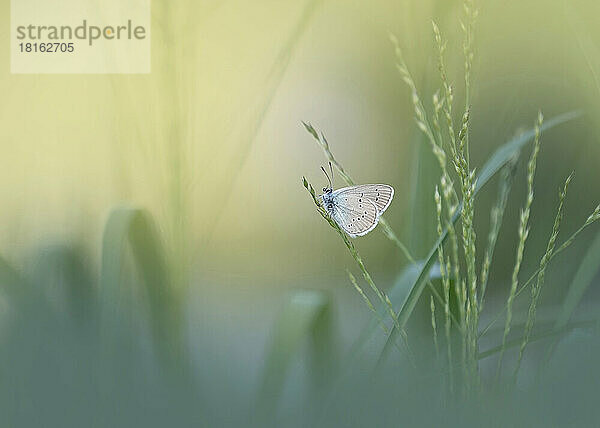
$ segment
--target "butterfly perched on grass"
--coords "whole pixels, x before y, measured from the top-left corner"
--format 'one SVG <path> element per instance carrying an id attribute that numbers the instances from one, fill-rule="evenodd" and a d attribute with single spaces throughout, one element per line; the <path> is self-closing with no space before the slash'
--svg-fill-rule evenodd
<path id="1" fill-rule="evenodd" d="M 320 196 L 323 206 L 331 218 L 352 238 L 365 235 L 376 227 L 382 213 L 390 206 L 394 192 L 393 186 L 385 184 L 371 184 L 355 185 L 334 190 L 332 186 L 333 172 L 331 163 L 329 163 L 331 177 L 322 166 L 321 168 L 329 181 L 329 186 L 322 189 L 324 193 Z"/>

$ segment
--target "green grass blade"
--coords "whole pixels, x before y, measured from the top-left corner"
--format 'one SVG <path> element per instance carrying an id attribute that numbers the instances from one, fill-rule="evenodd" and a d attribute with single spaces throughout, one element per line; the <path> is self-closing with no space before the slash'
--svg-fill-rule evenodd
<path id="1" fill-rule="evenodd" d="M 600 94 L 600 76 L 598 72 L 600 68 L 600 53 L 595 44 L 591 32 L 584 21 L 574 8 L 572 4 L 568 3 L 565 3 L 565 15 L 571 31 L 577 40 L 580 49 L 585 59 L 586 63 L 593 78 L 596 89 Z"/>
<path id="2" fill-rule="evenodd" d="M 20 273 L 7 262 L 4 258 L 0 256 L 0 293 L 5 294 L 2 297 L 14 298 L 23 294 L 26 288 L 25 282 Z"/>
<path id="3" fill-rule="evenodd" d="M 151 327 L 155 348 L 159 357 L 170 368 L 185 369 L 182 363 L 183 351 L 182 315 L 179 300 L 169 287 L 169 278 L 162 245 L 152 218 L 145 210 L 134 208 L 116 208 L 110 215 L 104 231 L 102 249 L 102 261 L 100 283 L 101 320 L 103 333 L 126 340 L 124 331 L 138 301 L 137 296 L 147 296 Z M 145 293 L 139 293 L 140 290 L 127 289 L 130 284 L 124 281 L 123 272 L 126 267 L 128 252 L 132 255 L 135 269 L 145 288 Z"/>
<path id="4" fill-rule="evenodd" d="M 281 313 L 275 325 L 271 340 L 266 353 L 264 370 L 261 389 L 259 394 L 258 413 L 259 420 L 272 417 L 276 410 L 287 375 L 294 358 L 306 344 L 313 366 L 311 372 L 314 376 L 312 385 L 318 388 L 331 376 L 336 358 L 333 333 L 333 324 L 330 298 L 326 293 L 318 291 L 301 290 L 293 293 Z"/>
<path id="5" fill-rule="evenodd" d="M 506 143 L 496 150 L 485 164 L 478 175 L 474 194 L 476 195 L 490 179 L 506 165 L 513 157 L 517 155 L 521 148 L 535 136 L 535 130 L 531 129 L 526 132 L 518 136 Z M 426 257 L 425 262 L 416 280 L 412 286 L 398 314 L 398 321 L 401 328 L 404 328 L 426 285 L 426 279 L 437 258 L 437 250 L 446 241 L 448 234 L 448 228 L 446 227 Z M 559 115 L 544 123 L 540 131 L 544 131 L 579 117 L 582 113 L 575 111 Z M 396 329 L 392 326 L 391 332 L 382 353 L 385 354 L 389 348 L 396 333 Z M 452 218 L 453 225 L 457 221 L 461 214 L 462 208 L 462 202 Z"/>
<path id="6" fill-rule="evenodd" d="M 595 238 L 584 257 L 571 283 L 556 321 L 555 328 L 557 329 L 565 326 L 581 300 L 585 292 L 592 282 L 595 276 L 600 269 L 600 233 L 598 233 Z"/>
<path id="7" fill-rule="evenodd" d="M 389 291 L 389 297 L 395 309 L 399 307 L 400 303 L 405 300 L 410 288 L 418 276 L 424 264 L 424 261 L 419 261 L 406 266 L 396 280 L 393 286 Z M 349 352 L 350 355 L 355 355 L 365 344 L 380 322 L 379 319 L 386 317 L 387 313 L 387 308 L 382 304 L 376 305 L 377 316 L 373 316 L 363 329 L 352 347 L 353 351 Z M 432 280 L 440 278 L 439 264 L 430 271 L 430 279 Z"/>
<path id="8" fill-rule="evenodd" d="M 57 313 L 70 315 L 79 327 L 88 324 L 93 320 L 95 299 L 94 290 L 94 284 L 82 253 L 72 246 L 64 244 L 53 244 L 39 247 L 35 253 L 28 268 L 30 281 L 36 289 L 48 302 Z"/>
<path id="9" fill-rule="evenodd" d="M 572 315 L 579 304 L 589 286 L 591 285 L 593 280 L 600 269 L 600 233 L 598 233 L 581 262 L 570 286 L 554 325 L 554 330 L 559 330 L 563 329 L 567 326 Z M 552 356 L 558 344 L 559 338 L 557 338 L 549 346 L 542 365 L 540 365 L 540 370 L 544 368 Z"/>
<path id="10" fill-rule="evenodd" d="M 568 290 L 555 324 L 555 329 L 563 328 L 567 323 L 581 300 L 587 288 L 591 285 L 592 281 L 600 268 L 600 233 L 598 233 L 583 259 Z M 567 5 L 566 14 L 572 31 L 578 40 L 579 46 L 584 55 L 586 62 L 593 77 L 596 88 L 600 94 L 600 78 L 597 71 L 600 65 L 598 53 L 600 53 L 593 43 L 582 19 L 576 12 L 572 5 Z M 556 344 L 556 340 L 548 351 L 547 358 L 550 358 Z"/>
<path id="11" fill-rule="evenodd" d="M 556 337 L 561 337 L 576 329 L 597 328 L 598 324 L 598 320 L 592 320 L 588 321 L 581 321 L 572 323 L 568 323 L 559 328 L 550 328 L 531 336 L 529 340 L 530 343 L 549 338 Z M 522 338 L 518 337 L 518 338 L 506 342 L 505 345 L 499 345 L 479 353 L 477 358 L 483 359 L 499 353 L 507 349 L 519 346 L 522 342 Z M 522 326 L 514 326 L 517 328 L 525 326 L 521 325 Z M 498 334 L 503 334 L 499 329 Z"/>
<path id="12" fill-rule="evenodd" d="M 497 149 L 494 153 L 488 160 L 480 171 L 477 180 L 476 191 L 480 190 L 519 150 L 535 136 L 535 130 L 532 128 L 527 131 L 514 138 Z M 574 120 L 582 115 L 582 111 L 571 111 L 554 117 L 543 124 L 540 129 L 543 132 L 561 124 Z"/>

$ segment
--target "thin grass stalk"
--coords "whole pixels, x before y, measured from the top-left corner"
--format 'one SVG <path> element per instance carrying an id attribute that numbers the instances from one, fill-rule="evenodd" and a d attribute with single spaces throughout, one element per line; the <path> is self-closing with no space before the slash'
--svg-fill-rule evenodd
<path id="1" fill-rule="evenodd" d="M 393 34 L 390 34 L 390 39 L 394 47 L 396 56 L 396 66 L 403 80 L 407 85 L 411 92 L 411 97 L 414 109 L 416 125 L 429 142 L 433 153 L 439 164 L 442 171 L 444 189 L 443 190 L 444 195 L 454 193 L 456 202 L 447 204 L 449 207 L 453 205 L 457 207 L 458 203 L 451 181 L 446 173 L 446 154 L 443 148 L 443 139 L 440 130 L 438 117 L 440 108 L 443 104 L 443 99 L 440 99 L 439 93 L 434 94 L 434 109 L 438 114 L 433 120 L 433 127 L 419 95 L 413 78 L 404 59 L 403 54 L 397 39 Z"/>
<path id="2" fill-rule="evenodd" d="M 461 26 L 464 34 L 463 51 L 465 62 L 464 66 L 465 70 L 464 78 L 465 84 L 465 111 L 471 110 L 471 76 L 474 54 L 473 37 L 474 39 L 474 27 L 478 13 L 473 0 L 465 0 L 463 7 L 465 15 L 465 23 L 461 22 Z M 468 130 L 465 137 L 467 165 L 470 165 L 469 133 Z"/>
<path id="3" fill-rule="evenodd" d="M 433 339 L 436 356 L 436 359 L 439 360 L 439 351 L 438 338 L 436 320 L 435 309 L 435 305 L 433 296 L 431 294 L 430 299 L 431 321 L 433 333 Z"/>
<path id="4" fill-rule="evenodd" d="M 593 320 L 582 321 L 569 323 L 562 327 L 558 328 L 552 328 L 542 332 L 531 335 L 529 343 L 530 343 L 551 337 L 555 337 L 567 334 L 578 328 L 593 328 L 597 329 L 599 326 L 599 321 L 595 319 Z M 480 360 L 501 352 L 503 347 L 499 345 L 480 353 L 478 357 Z M 516 339 L 507 342 L 504 349 L 520 346 L 522 339 Z"/>
<path id="5" fill-rule="evenodd" d="M 414 81 L 404 59 L 398 40 L 395 35 L 391 34 L 390 33 L 389 38 L 394 47 L 396 56 L 396 66 L 403 80 L 407 85 L 411 92 L 411 97 L 415 114 L 415 120 L 419 129 L 424 133 L 432 145 L 433 146 L 438 146 L 435 135 L 427 117 L 426 111 L 420 98 Z"/>
<path id="6" fill-rule="evenodd" d="M 367 306 L 373 314 L 377 320 L 382 330 L 385 335 L 389 335 L 389 330 L 383 319 L 380 315 L 379 311 L 377 311 L 371 300 L 360 286 L 354 276 L 351 272 L 347 270 L 348 278 L 349 276 L 350 281 L 355 289 L 359 294 Z M 402 352 L 398 345 L 394 340 L 394 344 L 400 353 Z"/>
<path id="7" fill-rule="evenodd" d="M 438 68 L 442 84 L 444 90 L 445 102 L 443 110 L 446 119 L 446 123 L 450 140 L 449 148 L 453 158 L 456 156 L 457 147 L 456 140 L 456 135 L 454 129 L 453 114 L 452 110 L 454 97 L 453 93 L 453 89 L 447 77 L 447 73 L 445 65 L 445 59 L 446 41 L 443 40 L 440 29 L 436 23 L 432 20 L 432 26 L 435 40 L 438 51 Z"/>
<path id="8" fill-rule="evenodd" d="M 446 155 L 442 143 L 443 139 L 439 119 L 441 110 L 443 110 L 446 99 L 440 99 L 437 91 L 433 98 L 434 111 L 433 120 L 434 128 L 440 142 L 440 147 L 435 147 L 445 155 L 438 157 L 442 174 L 440 181 L 442 190 L 443 200 L 446 207 L 446 225 L 450 240 L 452 260 L 451 266 L 447 270 L 448 276 L 452 270 L 456 286 L 455 291 L 458 298 L 459 294 L 458 284 L 460 283 L 460 267 L 458 251 L 458 241 L 454 225 L 452 219 L 459 205 L 459 200 L 453 183 L 447 170 Z M 459 304 L 459 308 L 461 323 L 460 327 L 464 330 L 464 305 Z"/>
<path id="9" fill-rule="evenodd" d="M 443 89 L 445 94 L 442 109 L 445 116 L 448 136 L 449 140 L 447 147 L 452 157 L 453 163 L 457 156 L 457 147 L 452 114 L 453 94 L 453 90 L 448 80 L 446 71 L 444 55 L 446 47 L 446 43 L 443 39 L 440 30 L 436 23 L 432 21 L 432 26 L 436 43 L 438 50 L 438 68 Z M 451 221 L 449 221 L 448 233 L 451 241 L 452 261 L 455 284 L 455 291 L 459 313 L 463 330 L 465 329 L 466 319 L 465 307 L 466 303 L 462 298 L 464 294 L 462 287 L 463 282 L 460 273 L 460 265 L 458 251 L 458 240 L 457 235 Z M 455 214 L 456 206 L 451 214 L 450 219 Z"/>
<path id="10" fill-rule="evenodd" d="M 438 67 L 441 81 L 445 96 L 445 102 L 442 109 L 446 119 L 447 132 L 449 137 L 448 146 L 456 172 L 460 180 L 463 200 L 463 207 L 461 214 L 463 229 L 463 247 L 467 269 L 467 277 L 469 284 L 477 282 L 473 280 L 474 259 L 475 255 L 474 242 L 474 231 L 472 226 L 473 214 L 473 207 L 472 200 L 474 196 L 475 184 L 473 180 L 474 175 L 469 172 L 464 156 L 464 150 L 461 154 L 460 144 L 464 147 L 464 143 L 468 128 L 468 109 L 463 117 L 463 125 L 459 133 L 458 142 L 455 134 L 452 109 L 453 103 L 453 89 L 448 80 L 444 57 L 447 43 L 443 40 L 441 32 L 436 23 L 432 22 L 433 33 L 438 50 Z M 468 303 L 467 284 L 460 275 L 460 266 L 458 254 L 458 241 L 456 232 L 452 226 L 449 230 L 452 248 L 452 256 L 456 285 L 455 289 L 463 331 L 461 347 L 461 351 L 465 376 L 467 379 L 471 364 L 475 361 L 473 348 L 474 338 L 471 317 L 472 305 Z"/>
<path id="11" fill-rule="evenodd" d="M 439 249 L 438 255 L 442 269 L 445 265 L 445 276 L 443 276 L 444 306 L 446 316 L 450 311 L 450 274 L 452 272 L 456 286 L 454 291 L 458 299 L 460 290 L 458 285 L 461 283 L 460 276 L 460 266 L 458 252 L 458 242 L 454 224 L 452 220 L 459 203 L 454 186 L 451 180 L 444 162 L 441 166 L 442 172 L 442 176 L 440 180 L 442 189 L 443 202 L 446 206 L 446 225 L 450 240 L 451 258 L 449 257 L 445 260 L 442 245 Z M 445 328 L 447 347 L 447 353 L 449 368 L 453 363 L 451 337 L 451 325 L 448 320 L 445 324 Z M 434 126 L 439 137 L 442 142 L 441 129 L 439 125 L 439 114 L 444 105 L 437 100 L 434 96 Z M 442 236 L 441 221 L 441 200 L 438 202 L 439 194 L 436 187 L 436 204 L 438 207 L 438 237 Z M 462 332 L 465 328 L 465 322 L 464 305 L 458 303 L 460 322 L 458 326 Z M 449 370 L 449 388 L 451 394 L 454 390 L 453 371 Z M 456 300 L 460 302 L 461 298 Z"/>
<path id="12" fill-rule="evenodd" d="M 560 225 L 563 217 L 563 208 L 569 184 L 573 175 L 572 173 L 566 180 L 563 188 L 559 195 L 559 203 L 552 230 L 547 246 L 546 251 L 540 262 L 540 267 L 536 282 L 531 289 L 531 300 L 528 312 L 528 317 L 526 322 L 523 340 L 520 347 L 519 354 L 513 377 L 516 380 L 525 349 L 529 341 L 532 330 L 535 322 L 536 314 L 536 310 L 542 287 L 544 283 L 546 269 L 555 247 L 556 240 L 560 229 Z"/>
<path id="13" fill-rule="evenodd" d="M 415 117 L 418 127 L 426 136 L 430 142 L 433 153 L 437 159 L 442 173 L 441 182 L 443 199 L 447 209 L 447 225 L 451 242 L 453 273 L 455 284 L 460 284 L 460 269 L 457 239 L 452 219 L 459 204 L 457 195 L 447 170 L 446 152 L 444 151 L 442 134 L 439 122 L 440 111 L 444 110 L 444 105 L 452 101 L 452 93 L 445 77 L 443 58 L 439 69 L 444 74 L 443 81 L 446 95 L 442 100 L 437 92 L 433 97 L 434 112 L 433 119 L 433 131 L 430 125 L 426 112 L 421 101 L 413 78 L 404 59 L 398 40 L 395 36 L 390 35 L 390 39 L 394 46 L 397 60 L 397 66 L 402 78 L 411 91 Z M 459 327 L 464 330 L 464 305 L 459 304 L 460 312 L 460 320 Z M 457 297 L 460 302 L 460 291 L 456 288 Z"/>
<path id="14" fill-rule="evenodd" d="M 571 316 L 584 295 L 587 288 L 591 285 L 598 270 L 598 258 L 600 242 L 600 235 L 597 235 L 590 247 L 586 250 L 586 254 L 582 260 L 569 287 L 568 292 L 564 300 L 562 307 L 554 324 L 554 328 L 557 329 L 564 327 L 568 322 Z M 550 360 L 558 344 L 558 340 L 554 340 L 548 347 L 542 363 L 538 367 L 537 377 L 539 378 Z"/>
<path id="15" fill-rule="evenodd" d="M 481 272 L 481 277 L 480 281 L 481 287 L 481 295 L 479 301 L 479 313 L 481 314 L 483 307 L 485 294 L 489 277 L 489 272 L 494 253 L 495 248 L 507 203 L 508 198 L 516 170 L 518 158 L 516 156 L 503 170 L 501 174 L 497 199 L 490 213 L 490 230 L 488 236 L 488 241 Z"/>
<path id="16" fill-rule="evenodd" d="M 470 369 L 474 371 L 472 379 L 475 380 L 477 373 L 477 361 L 476 357 L 477 351 L 478 310 L 477 287 L 476 260 L 476 234 L 473 221 L 475 212 L 474 205 L 474 194 L 476 185 L 475 174 L 475 170 L 470 171 L 465 153 L 466 136 L 468 132 L 469 124 L 469 110 L 464 113 L 461 130 L 459 133 L 459 156 L 457 160 L 461 163 L 460 173 L 462 180 L 462 189 L 464 204 L 461 214 L 461 219 L 463 231 L 463 248 L 465 256 L 465 261 L 467 269 L 468 293 L 467 299 L 469 315 L 467 325 L 468 346 L 469 351 L 468 355 L 470 364 Z"/>
<path id="17" fill-rule="evenodd" d="M 467 346 L 467 342 L 468 338 L 465 332 L 461 336 L 461 366 L 464 380 L 468 379 Z M 467 298 L 466 293 L 466 287 L 464 278 L 462 278 L 458 287 L 460 294 L 459 302 L 466 302 Z M 463 321 L 466 325 L 467 319 L 466 307 L 463 307 L 464 319 Z"/>
<path id="18" fill-rule="evenodd" d="M 476 335 L 478 320 L 477 299 L 476 295 L 477 283 L 477 277 L 475 269 L 475 257 L 476 253 L 475 244 L 476 236 L 473 223 L 474 213 L 474 196 L 476 185 L 475 172 L 468 169 L 465 153 L 465 139 L 469 124 L 469 112 L 467 111 L 463 116 L 461 128 L 457 139 L 453 144 L 453 162 L 456 172 L 460 179 L 463 202 L 463 208 L 461 212 L 462 233 L 463 249 L 467 271 L 467 282 L 462 281 L 462 286 L 467 289 L 461 289 L 461 294 L 464 300 L 460 301 L 460 304 L 466 304 L 464 321 L 466 326 L 465 330 L 467 351 L 466 353 L 468 370 L 474 375 L 477 371 L 477 361 L 475 357 L 476 353 L 477 341 Z M 450 112 L 446 107 L 449 127 L 449 132 L 453 132 Z M 440 40 L 439 30 L 436 31 L 436 39 Z M 443 57 L 443 49 L 440 48 L 440 56 Z M 445 74 L 441 65 L 441 75 Z M 475 379 L 476 376 L 471 376 L 470 379 Z M 439 47 L 443 46 L 439 40 Z"/>
<path id="19" fill-rule="evenodd" d="M 600 219 L 600 205 L 598 205 L 588 217 L 582 226 L 581 226 L 564 241 L 551 255 L 548 260 L 548 263 L 565 250 L 566 250 L 583 231 L 592 224 Z M 499 311 L 493 319 L 489 321 L 485 328 L 483 328 L 479 334 L 479 338 L 483 337 L 499 319 L 500 319 L 504 312 L 508 310 L 508 301 L 500 312 Z M 519 296 L 523 291 L 527 289 L 540 272 L 540 268 L 538 267 L 523 285 L 515 294 L 515 298 Z"/>
<path id="20" fill-rule="evenodd" d="M 447 351 L 448 367 L 452 367 L 453 362 L 452 357 L 451 327 L 450 314 L 450 277 L 449 279 L 450 264 L 449 259 L 446 263 L 444 254 L 443 245 L 440 245 L 438 249 L 438 257 L 440 265 L 440 271 L 442 279 L 442 284 L 444 299 L 444 321 L 445 335 Z M 441 219 L 442 215 L 442 201 L 437 187 L 436 187 L 434 196 L 436 205 L 437 217 L 437 229 L 438 237 L 441 237 L 443 232 Z M 450 392 L 453 392 L 453 384 L 454 384 L 452 372 L 450 369 L 448 378 Z"/>
<path id="21" fill-rule="evenodd" d="M 364 301 L 367 306 L 379 320 L 384 331 L 387 334 L 388 329 L 383 321 L 380 317 L 378 312 L 375 308 L 369 297 L 366 294 L 357 282 L 353 274 L 347 269 L 347 274 L 352 284 Z"/>
<path id="22" fill-rule="evenodd" d="M 394 35 L 390 35 L 390 39 L 394 45 L 397 61 L 396 66 L 402 78 L 411 91 L 412 98 L 415 115 L 415 119 L 419 128 L 427 137 L 432 147 L 432 151 L 439 163 L 442 174 L 441 183 L 444 202 L 448 208 L 448 218 L 451 219 L 459 204 L 457 195 L 447 170 L 447 156 L 443 146 L 443 140 L 439 119 L 440 113 L 448 102 L 452 103 L 452 96 L 451 89 L 446 88 L 447 82 L 445 86 L 446 96 L 441 98 L 438 92 L 434 93 L 433 100 L 434 111 L 433 120 L 433 130 L 430 124 L 427 115 L 420 98 L 413 78 L 404 59 L 398 40 Z M 454 227 L 449 220 L 450 233 L 452 237 Z M 457 279 L 459 272 L 455 272 Z M 443 71 L 443 64 L 441 68 Z"/>
<path id="23" fill-rule="evenodd" d="M 529 233 L 528 223 L 530 211 L 534 196 L 534 192 L 533 185 L 536 167 L 537 159 L 540 147 L 540 128 L 543 121 L 543 117 L 540 111 L 535 127 L 535 131 L 534 144 L 528 165 L 527 184 L 527 197 L 525 206 L 521 212 L 518 233 L 519 240 L 516 254 L 515 263 L 512 274 L 511 287 L 507 302 L 507 313 L 502 341 L 503 347 L 505 344 L 511 329 L 512 313 L 512 308 L 518 285 L 518 277 L 522 261 L 525 244 Z M 496 379 L 498 380 L 501 372 L 504 349 L 500 353 L 496 373 Z"/>
<path id="24" fill-rule="evenodd" d="M 440 112 L 443 110 L 446 100 L 445 98 L 439 98 L 439 91 L 433 95 L 433 104 L 434 108 L 433 123 L 435 133 L 437 137 L 438 143 L 434 148 L 434 153 L 438 159 L 442 174 L 440 180 L 444 204 L 447 206 L 447 215 L 448 227 L 451 228 L 451 235 L 454 235 L 454 227 L 451 220 L 459 204 L 459 199 L 455 189 L 454 184 L 448 172 L 447 165 L 447 156 L 443 146 L 444 141 L 440 124 Z"/>

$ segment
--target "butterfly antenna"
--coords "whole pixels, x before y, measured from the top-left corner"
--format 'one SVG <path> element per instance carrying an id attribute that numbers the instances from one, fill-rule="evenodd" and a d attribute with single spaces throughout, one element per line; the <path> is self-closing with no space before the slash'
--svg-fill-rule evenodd
<path id="1" fill-rule="evenodd" d="M 322 171 L 323 171 L 327 178 L 329 182 L 329 187 L 332 188 L 332 181 L 328 174 L 323 166 L 321 166 Z"/>

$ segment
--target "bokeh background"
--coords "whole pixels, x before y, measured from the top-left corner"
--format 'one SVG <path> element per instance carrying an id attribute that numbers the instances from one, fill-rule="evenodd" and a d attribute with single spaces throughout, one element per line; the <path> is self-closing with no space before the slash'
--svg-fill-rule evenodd
<path id="1" fill-rule="evenodd" d="M 265 352 L 290 293 L 297 289 L 325 290 L 333 303 L 340 353 L 344 353 L 370 315 L 349 283 L 345 270 L 355 268 L 341 241 L 316 212 L 300 180 L 304 175 L 319 189 L 327 183 L 319 168 L 327 161 L 300 121 L 308 121 L 327 136 L 334 154 L 357 181 L 390 183 L 397 192 L 386 217 L 417 258 L 424 257 L 436 239 L 432 191 L 440 175 L 429 149 L 415 125 L 409 91 L 399 77 L 388 33 L 396 34 L 426 104 L 440 85 L 431 22 L 434 18 L 449 41 L 447 61 L 451 80 L 455 82 L 457 106 L 463 106 L 461 1 L 345 1 L 152 1 L 152 73 L 148 75 L 11 75 L 9 60 L 9 0 L 0 3 L 5 24 L 0 31 L 4 53 L 0 58 L 0 254 L 6 265 L 30 282 L 39 282 L 54 312 L 66 311 L 64 300 L 43 284 L 52 274 L 39 269 L 40 257 L 58 248 L 71 252 L 83 268 L 89 293 L 101 295 L 103 235 L 109 214 L 119 207 L 143 207 L 155 224 L 169 273 L 168 292 L 177 296 L 192 376 L 199 379 L 206 408 L 199 420 L 224 422 L 223 401 L 250 408 L 265 365 Z M 552 225 L 559 187 L 570 172 L 576 171 L 565 208 L 564 236 L 578 228 L 600 200 L 598 118 L 600 111 L 600 31 L 596 23 L 600 4 L 594 0 L 505 2 L 481 1 L 475 41 L 476 55 L 473 73 L 471 153 L 473 164 L 481 166 L 494 149 L 534 123 L 539 109 L 548 117 L 571 110 L 583 110 L 583 117 L 543 134 L 532 215 L 532 230 L 525 257 L 524 274 L 536 268 Z M 490 298 L 504 301 L 512 268 L 519 208 L 525 199 L 524 165 L 519 166 L 491 276 Z M 378 285 L 389 289 L 408 261 L 378 230 L 355 241 Z M 541 318 L 558 305 L 582 255 L 598 230 L 592 228 L 552 266 L 542 298 Z M 14 345 L 16 359 L 44 351 L 53 334 L 34 336 L 36 321 L 46 324 L 40 311 L 23 309 L 31 326 L 23 331 L 21 321 L 1 327 L 1 331 L 32 335 L 31 341 Z M 57 381 L 45 359 L 24 366 L 25 376 L 12 379 L 26 390 Z M 486 191 L 478 201 L 476 223 L 481 246 L 485 241 L 493 191 Z M 15 422 L 37 406 L 11 407 Z M 0 299 L 5 315 L 19 310 L 9 297 Z M 428 320 L 428 296 L 414 318 Z M 584 300 L 589 305 L 599 294 L 591 286 Z M 147 329 L 143 309 L 136 325 Z M 129 276 L 136 279 L 135 267 L 124 267 Z M 135 292 L 133 300 L 145 301 L 147 295 Z M 69 370 L 59 378 L 68 385 Z M 61 290 L 61 272 L 55 289 Z"/>

